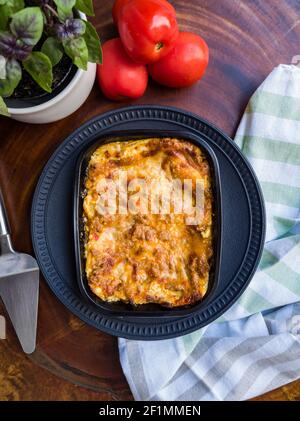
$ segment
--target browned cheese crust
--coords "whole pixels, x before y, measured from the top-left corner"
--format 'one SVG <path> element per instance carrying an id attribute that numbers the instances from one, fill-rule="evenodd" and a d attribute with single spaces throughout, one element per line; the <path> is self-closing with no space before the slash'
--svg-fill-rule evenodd
<path id="1" fill-rule="evenodd" d="M 85 245 L 86 273 L 90 289 L 103 300 L 110 302 L 122 301 L 136 305 L 148 303 L 157 303 L 170 308 L 194 303 L 202 299 L 207 292 L 213 247 L 212 228 L 213 220 L 211 178 L 211 170 L 205 155 L 198 146 L 183 140 L 167 138 L 152 138 L 141 140 L 114 142 L 100 146 L 93 154 L 90 160 L 85 184 L 86 190 L 84 201 Z M 143 214 L 121 213 L 101 215 L 97 209 L 99 194 L 96 186 L 102 178 L 118 181 L 120 171 L 127 171 L 128 183 L 135 178 L 143 179 L 147 182 L 158 180 L 162 187 L 167 180 L 178 179 L 202 180 L 204 187 L 204 216 L 199 225 L 187 225 L 185 213 L 153 214 Z"/>

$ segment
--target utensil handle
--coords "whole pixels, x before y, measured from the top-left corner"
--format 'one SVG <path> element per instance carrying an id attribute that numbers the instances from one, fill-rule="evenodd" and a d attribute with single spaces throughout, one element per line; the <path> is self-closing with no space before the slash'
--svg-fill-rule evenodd
<path id="1" fill-rule="evenodd" d="M 0 188 L 0 237 L 2 236 L 6 236 L 10 234 L 10 228 L 9 224 L 6 210 L 2 193 Z"/>

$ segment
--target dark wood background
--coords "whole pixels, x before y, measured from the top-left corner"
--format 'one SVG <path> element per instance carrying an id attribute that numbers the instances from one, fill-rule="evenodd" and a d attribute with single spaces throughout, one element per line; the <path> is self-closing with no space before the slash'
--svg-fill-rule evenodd
<path id="1" fill-rule="evenodd" d="M 210 48 L 210 63 L 207 73 L 201 82 L 187 90 L 170 90 L 151 83 L 145 96 L 135 103 L 173 105 L 192 111 L 213 122 L 228 134 L 233 136 L 241 116 L 251 95 L 272 69 L 280 63 L 291 63 L 292 57 L 300 53 L 300 0 L 177 0 L 172 2 L 176 8 L 181 29 L 198 33 L 206 39 Z M 122 372 L 118 358 L 117 340 L 86 325 L 70 313 L 52 294 L 43 279 L 41 279 L 38 327 L 38 342 L 36 352 L 28 358 L 22 353 L 14 332 L 8 321 L 7 340 L 0 341 L 0 400 L 60 400 L 79 399 L 83 400 L 132 399 L 130 391 Z M 42 169 L 54 150 L 68 134 L 85 121 L 103 112 L 122 105 L 106 101 L 96 85 L 87 101 L 75 114 L 57 123 L 35 126 L 0 118 L 0 181 L 6 201 L 12 229 L 13 243 L 18 250 L 32 253 L 30 234 L 30 210 L 33 192 Z M 103 41 L 116 35 L 111 16 L 112 0 L 100 1 L 96 0 L 96 16 L 93 20 Z M 291 400 L 300 400 L 300 380 L 263 396 L 258 399 Z M 0 314 L 6 313 L 0 303 Z"/>

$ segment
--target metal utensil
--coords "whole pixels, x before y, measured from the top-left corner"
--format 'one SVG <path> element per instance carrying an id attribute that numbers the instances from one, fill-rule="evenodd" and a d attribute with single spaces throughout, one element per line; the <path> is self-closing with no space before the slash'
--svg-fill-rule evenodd
<path id="1" fill-rule="evenodd" d="M 0 294 L 18 337 L 24 352 L 29 354 L 35 351 L 37 320 L 39 281 L 39 268 L 36 261 L 32 256 L 14 251 L 11 242 L 9 225 L 2 194 L 0 189 Z"/>

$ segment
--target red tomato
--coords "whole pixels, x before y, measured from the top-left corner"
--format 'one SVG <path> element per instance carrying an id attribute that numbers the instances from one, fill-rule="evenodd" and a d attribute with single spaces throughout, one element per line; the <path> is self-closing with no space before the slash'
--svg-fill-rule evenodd
<path id="1" fill-rule="evenodd" d="M 148 68 L 150 74 L 153 79 L 163 85 L 176 88 L 186 87 L 191 85 L 201 78 L 204 74 L 209 60 L 209 50 L 205 41 L 199 36 L 195 34 L 187 32 L 181 32 L 171 52 L 159 61 L 149 65 Z"/>
<path id="2" fill-rule="evenodd" d="M 113 18 L 115 25 L 117 25 L 118 21 L 119 14 L 121 9 L 123 8 L 124 4 L 128 2 L 130 0 L 115 0 L 114 5 L 112 10 Z"/>
<path id="3" fill-rule="evenodd" d="M 126 53 L 121 41 L 119 37 L 108 41 L 103 44 L 103 64 L 97 66 L 97 74 L 98 82 L 105 96 L 110 99 L 115 100 L 120 100 L 128 98 L 138 98 L 143 95 L 146 89 L 148 81 L 148 74 L 145 66 L 138 64 L 131 60 Z"/>
<path id="4" fill-rule="evenodd" d="M 115 0 L 114 5 L 112 11 L 113 19 L 115 24 L 117 25 L 118 23 L 118 19 L 120 12 L 124 5 L 130 1 L 131 0 Z M 166 8 L 167 7 L 169 7 L 172 12 L 174 12 L 174 9 L 172 5 L 167 1 L 165 1 Z"/>
<path id="5" fill-rule="evenodd" d="M 144 64 L 155 62 L 167 54 L 172 48 L 178 36 L 178 27 L 176 19 L 176 12 L 172 5 L 165 0 L 128 0 L 119 2 L 119 6 L 115 8 L 117 15 L 119 33 L 125 48 L 130 57 L 137 62 Z"/>

